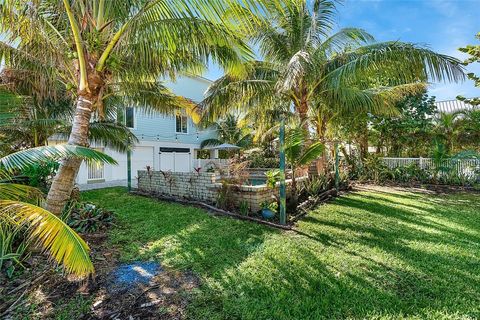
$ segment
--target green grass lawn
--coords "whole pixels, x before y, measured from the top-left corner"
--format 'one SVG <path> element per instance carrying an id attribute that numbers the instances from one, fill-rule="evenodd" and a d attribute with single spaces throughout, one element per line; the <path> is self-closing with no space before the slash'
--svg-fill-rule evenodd
<path id="1" fill-rule="evenodd" d="M 298 224 L 298 232 L 283 232 L 247 222 L 209 215 L 201 209 L 166 203 L 127 194 L 121 187 L 83 193 L 83 198 L 116 211 L 119 226 L 111 231 L 109 241 L 120 248 L 123 260 L 158 259 L 164 266 L 181 270 L 192 270 L 200 277 L 202 284 L 188 310 L 192 319 L 363 319 L 471 319 L 480 318 L 480 195 L 467 194 L 447 195 L 431 195 L 394 191 L 390 189 L 353 193 L 318 208 Z"/>

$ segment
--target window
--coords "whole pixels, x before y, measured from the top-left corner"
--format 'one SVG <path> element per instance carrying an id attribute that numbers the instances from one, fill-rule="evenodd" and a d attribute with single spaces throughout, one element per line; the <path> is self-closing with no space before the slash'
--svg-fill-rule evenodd
<path id="1" fill-rule="evenodd" d="M 130 128 L 134 128 L 135 121 L 134 116 L 135 116 L 134 109 L 135 108 L 129 107 L 126 108 L 125 117 L 125 123 L 126 127 Z"/>
<path id="2" fill-rule="evenodd" d="M 176 133 L 188 133 L 188 119 L 186 115 L 178 114 L 176 116 Z"/>

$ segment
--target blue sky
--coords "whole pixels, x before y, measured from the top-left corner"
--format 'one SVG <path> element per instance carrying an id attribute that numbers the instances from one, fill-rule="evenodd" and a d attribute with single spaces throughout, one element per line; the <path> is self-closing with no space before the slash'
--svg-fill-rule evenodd
<path id="1" fill-rule="evenodd" d="M 480 0 L 344 0 L 343 4 L 338 6 L 337 27 L 356 27 L 364 29 L 375 37 L 377 41 L 397 40 L 425 45 L 438 52 L 464 59 L 465 55 L 456 50 L 460 47 L 478 42 L 473 36 L 480 31 Z M 462 84 L 444 83 L 430 85 L 429 94 L 437 96 L 437 101 L 453 99 L 458 95 L 463 95 L 468 97 L 480 96 L 480 89 L 474 87 L 472 82 L 468 80 Z M 217 70 L 213 69 L 205 76 L 210 79 L 216 79 L 221 73 Z M 480 73 L 480 66 L 468 68 L 470 72 Z"/>

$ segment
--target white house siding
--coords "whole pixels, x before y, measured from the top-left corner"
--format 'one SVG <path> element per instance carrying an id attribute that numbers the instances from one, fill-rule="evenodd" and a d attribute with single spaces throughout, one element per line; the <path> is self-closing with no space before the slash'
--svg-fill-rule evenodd
<path id="1" fill-rule="evenodd" d="M 132 184 L 135 188 L 137 184 L 137 172 L 140 170 L 146 170 L 147 166 L 154 170 L 159 170 L 177 172 L 191 172 L 196 165 L 196 152 L 199 148 L 199 144 L 183 144 L 172 142 L 149 141 L 144 140 L 139 142 L 131 154 L 131 168 Z M 106 147 L 103 152 L 116 160 L 119 165 L 104 165 L 104 179 L 88 179 L 88 163 L 83 163 L 77 177 L 77 183 L 81 189 L 90 189 L 99 188 L 107 186 L 126 186 L 127 180 L 127 155 L 124 153 L 120 153 Z M 160 152 L 161 148 L 184 148 L 189 150 L 189 153 L 164 152 Z M 168 158 L 172 160 L 167 162 Z"/>
<path id="2" fill-rule="evenodd" d="M 196 159 L 196 150 L 200 148 L 200 144 L 203 140 L 215 137 L 215 132 L 207 130 L 199 131 L 189 118 L 188 123 L 188 133 L 177 133 L 175 129 L 175 116 L 147 113 L 135 109 L 134 115 L 135 119 L 132 131 L 140 141 L 133 150 L 131 155 L 132 175 L 132 185 L 136 187 L 138 170 L 145 170 L 148 165 L 153 170 L 169 170 L 173 172 L 190 172 L 198 165 Z M 81 189 L 88 189 L 99 188 L 107 186 L 126 185 L 127 181 L 127 155 L 99 145 L 92 145 L 93 148 L 99 148 L 117 161 L 119 165 L 104 165 L 103 177 L 99 178 L 101 170 L 90 170 L 95 172 L 94 179 L 89 179 L 88 163 L 83 163 L 77 177 L 77 183 Z M 203 78 L 183 77 L 174 82 L 165 82 L 166 86 L 170 88 L 175 94 L 183 96 L 197 102 L 201 101 L 204 94 L 211 82 Z M 173 148 L 181 148 L 188 152 L 177 153 L 161 152 L 162 148 L 166 150 Z"/>

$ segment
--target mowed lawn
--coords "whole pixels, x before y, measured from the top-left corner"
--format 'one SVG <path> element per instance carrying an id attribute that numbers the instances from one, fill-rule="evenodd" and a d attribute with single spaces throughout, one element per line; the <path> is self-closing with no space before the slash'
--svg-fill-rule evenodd
<path id="1" fill-rule="evenodd" d="M 123 187 L 83 193 L 83 200 L 92 201 L 115 211 L 119 226 L 110 231 L 109 241 L 121 250 L 121 258 L 126 261 L 155 259 L 167 267 L 179 270 L 192 270 L 201 280 L 201 287 L 194 293 L 188 315 L 193 319 L 391 319 L 480 319 L 480 194 L 433 195 L 384 189 L 351 193 L 317 209 L 300 222 L 296 232 L 283 232 L 263 226 L 222 217 L 213 217 L 201 209 L 157 201 L 127 194 Z"/>

